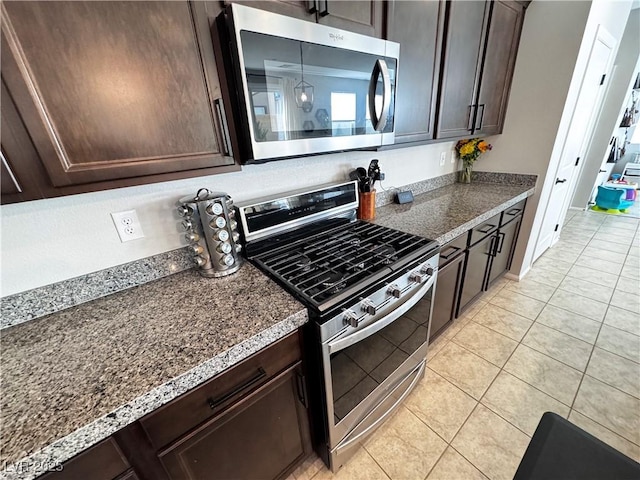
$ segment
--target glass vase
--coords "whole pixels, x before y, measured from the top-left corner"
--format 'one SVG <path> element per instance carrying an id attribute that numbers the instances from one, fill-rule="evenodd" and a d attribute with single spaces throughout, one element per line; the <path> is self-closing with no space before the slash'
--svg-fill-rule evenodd
<path id="1" fill-rule="evenodd" d="M 459 183 L 471 184 L 472 172 L 472 165 L 464 165 L 462 169 L 459 173 Z"/>

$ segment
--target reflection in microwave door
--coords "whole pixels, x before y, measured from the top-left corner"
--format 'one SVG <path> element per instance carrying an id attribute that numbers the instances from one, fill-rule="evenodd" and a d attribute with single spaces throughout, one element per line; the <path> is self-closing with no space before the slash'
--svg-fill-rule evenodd
<path id="1" fill-rule="evenodd" d="M 309 133 L 314 131 L 315 127 L 313 122 L 309 120 L 308 120 L 303 123 L 303 128 L 305 132 Z"/>
<path id="2" fill-rule="evenodd" d="M 326 129 L 330 127 L 330 118 L 328 113 L 326 109 L 322 108 L 316 111 L 315 116 L 316 120 L 319 122 L 319 126 L 324 129 Z"/>

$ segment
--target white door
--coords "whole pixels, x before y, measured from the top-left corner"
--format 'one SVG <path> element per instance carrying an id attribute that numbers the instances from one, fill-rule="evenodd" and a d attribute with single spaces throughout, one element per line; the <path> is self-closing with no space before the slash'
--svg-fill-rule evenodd
<path id="1" fill-rule="evenodd" d="M 536 247 L 534 259 L 538 257 L 557 240 L 576 186 L 580 163 L 588 146 L 596 117 L 601 107 L 604 91 L 603 76 L 610 72 L 616 40 L 600 25 L 596 34 L 578 96 L 576 104 L 555 177 Z"/>

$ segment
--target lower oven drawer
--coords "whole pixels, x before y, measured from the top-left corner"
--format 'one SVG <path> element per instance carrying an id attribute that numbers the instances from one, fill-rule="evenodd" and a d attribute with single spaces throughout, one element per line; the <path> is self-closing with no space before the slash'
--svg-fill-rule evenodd
<path id="1" fill-rule="evenodd" d="M 353 454 L 353 450 L 359 447 L 362 441 L 369 436 L 393 414 L 402 402 L 411 392 L 419 380 L 424 377 L 425 366 L 426 362 L 423 361 L 399 382 L 399 384 L 379 403 L 372 409 L 370 414 L 363 419 L 331 452 L 332 463 L 331 467 L 334 471 L 348 459 Z"/>
<path id="2" fill-rule="evenodd" d="M 232 405 L 289 366 L 300 360 L 301 356 L 299 333 L 296 331 L 249 357 L 230 369 L 218 375 L 199 387 L 181 396 L 145 417 L 140 421 L 154 447 L 161 448 L 203 422 Z"/>

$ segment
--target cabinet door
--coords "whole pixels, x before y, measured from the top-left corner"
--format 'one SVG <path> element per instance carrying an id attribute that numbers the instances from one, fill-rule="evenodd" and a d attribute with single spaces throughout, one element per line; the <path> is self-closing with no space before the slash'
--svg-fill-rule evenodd
<path id="1" fill-rule="evenodd" d="M 459 312 L 461 312 L 478 296 L 485 290 L 488 267 L 496 237 L 496 233 L 487 237 L 468 250 L 460 302 Z"/>
<path id="2" fill-rule="evenodd" d="M 474 133 L 490 135 L 501 133 L 502 131 L 520 36 L 524 14 L 524 8 L 522 4 L 512 1 L 494 1 L 492 8 L 491 19 L 487 39 L 483 69 L 478 98 L 478 111 Z"/>
<path id="3" fill-rule="evenodd" d="M 495 250 L 495 255 L 493 259 L 489 276 L 489 286 L 509 270 L 518 235 L 522 217 L 519 216 L 500 228 L 497 234 L 497 244 Z"/>
<path id="4" fill-rule="evenodd" d="M 131 479 L 136 478 L 131 471 L 127 471 L 129 464 L 112 438 L 108 438 L 95 446 L 76 456 L 62 465 L 63 468 L 59 472 L 55 471 L 44 475 L 40 480 L 74 480 L 81 479 L 104 480 L 111 480 L 124 478 Z"/>
<path id="5" fill-rule="evenodd" d="M 299 362 L 219 416 L 206 423 L 177 441 L 159 456 L 171 479 L 255 479 L 274 479 L 284 474 L 311 452 L 307 413 L 299 397 L 302 378 L 298 377 Z"/>
<path id="6" fill-rule="evenodd" d="M 317 16 L 318 23 L 342 29 L 349 31 L 379 38 L 383 37 L 383 30 L 384 2 L 377 0 L 364 1 L 360 0 L 317 0 L 318 9 Z"/>
<path id="7" fill-rule="evenodd" d="M 443 72 L 441 78 L 437 133 L 437 138 L 449 138 L 465 136 L 472 132 L 474 119 L 476 91 L 479 77 L 479 68 L 482 58 L 485 32 L 489 14 L 490 2 L 472 0 L 468 1 L 454 1 L 448 2 L 447 31 L 444 48 Z"/>
<path id="8" fill-rule="evenodd" d="M 220 93 L 204 2 L 171 2 L 15 1 L 2 4 L 2 74 L 37 150 L 52 185 L 57 187 L 233 165 L 229 138 L 222 134 L 224 120 L 217 107 Z"/>
<path id="9" fill-rule="evenodd" d="M 431 341 L 446 329 L 449 324 L 455 317 L 459 292 L 460 282 L 462 278 L 463 263 L 465 259 L 465 254 L 459 256 L 438 271 L 438 275 L 434 300 L 429 341 Z"/>
<path id="10" fill-rule="evenodd" d="M 438 79 L 440 68 L 440 55 L 443 35 L 445 2 L 435 1 L 402 1 L 389 2 L 387 17 L 387 39 L 401 44 L 401 55 L 398 72 L 395 119 L 395 143 L 430 140 L 434 138 L 435 113 Z"/>
<path id="11" fill-rule="evenodd" d="M 309 21 L 316 22 L 315 5 L 313 1 L 297 0 L 225 0 L 224 4 L 237 3 L 275 13 Z"/>

